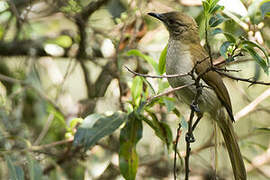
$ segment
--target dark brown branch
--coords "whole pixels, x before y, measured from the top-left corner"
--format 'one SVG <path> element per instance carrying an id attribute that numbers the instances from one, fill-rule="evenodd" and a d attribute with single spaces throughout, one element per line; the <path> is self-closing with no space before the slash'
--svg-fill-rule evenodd
<path id="1" fill-rule="evenodd" d="M 84 60 L 86 56 L 86 50 L 85 52 L 86 47 L 87 37 L 86 31 L 86 27 L 88 19 L 91 15 L 93 13 L 98 9 L 104 4 L 109 1 L 107 0 L 99 0 L 97 1 L 93 1 L 86 6 L 82 11 L 75 15 L 74 20 L 75 18 L 75 22 L 78 28 L 80 38 L 79 47 L 76 57 L 80 63 L 83 73 L 85 82 L 87 89 L 88 98 L 90 98 L 93 91 L 93 86 L 90 80 L 89 73 L 89 72 L 86 65 L 85 64 Z"/>
<path id="2" fill-rule="evenodd" d="M 270 85 L 270 82 L 265 82 L 253 80 L 249 78 L 244 78 L 236 77 L 220 71 L 214 68 L 214 72 L 215 71 L 221 75 L 229 78 L 234 80 L 246 82 L 251 83 L 251 85 L 256 84 L 266 85 Z"/>
<path id="3" fill-rule="evenodd" d="M 6 42 L 0 41 L 0 55 L 3 56 L 14 56 L 23 55 L 27 56 L 30 54 L 30 50 L 33 49 L 35 50 L 35 55 L 38 56 L 48 56 L 43 47 L 43 45 L 41 41 L 27 40 L 24 40 L 20 41 Z"/>
<path id="4" fill-rule="evenodd" d="M 185 180 L 188 180 L 189 178 L 189 174 L 190 170 L 189 165 L 189 158 L 191 153 L 191 149 L 190 144 L 195 141 L 190 138 L 194 138 L 193 135 L 193 130 L 194 130 L 192 122 L 194 117 L 195 111 L 197 111 L 199 113 L 198 100 L 200 96 L 202 93 L 202 88 L 200 84 L 200 80 L 202 76 L 210 70 L 210 68 L 206 69 L 206 71 L 202 73 L 197 77 L 196 78 L 194 72 L 197 65 L 196 63 L 190 74 L 195 82 L 196 88 L 196 94 L 192 103 L 190 106 L 191 112 L 190 111 L 190 116 L 188 124 L 188 131 L 186 135 L 186 147 L 185 166 Z M 198 120 L 202 117 L 199 118 Z M 198 123 L 197 121 L 196 123 Z M 197 107 L 197 110 L 196 109 Z"/>
<path id="5" fill-rule="evenodd" d="M 103 5 L 109 1 L 110 0 L 96 0 L 98 1 L 93 1 L 90 3 L 78 14 L 75 16 L 79 16 L 84 21 L 88 20 L 88 19 L 92 13 L 93 13 L 97 10 Z"/>

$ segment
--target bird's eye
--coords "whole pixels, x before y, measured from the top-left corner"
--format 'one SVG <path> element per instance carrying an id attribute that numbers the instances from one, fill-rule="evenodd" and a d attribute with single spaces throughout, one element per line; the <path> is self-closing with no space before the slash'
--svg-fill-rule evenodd
<path id="1" fill-rule="evenodd" d="M 179 21 L 176 21 L 177 25 L 180 26 L 187 26 L 187 25 Z"/>
<path id="2" fill-rule="evenodd" d="M 175 23 L 175 21 L 171 19 L 168 19 L 167 23 L 168 21 L 168 25 L 171 25 Z"/>

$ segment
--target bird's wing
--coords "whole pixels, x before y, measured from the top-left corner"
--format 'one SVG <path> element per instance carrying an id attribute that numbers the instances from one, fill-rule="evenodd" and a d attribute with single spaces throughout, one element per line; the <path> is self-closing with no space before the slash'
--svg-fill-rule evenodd
<path id="1" fill-rule="evenodd" d="M 226 109 L 232 121 L 234 122 L 234 117 L 233 115 L 231 102 L 229 94 L 225 85 L 222 80 L 221 76 L 216 72 L 212 71 L 209 71 L 202 76 L 202 78 L 209 86 L 213 88 L 219 99 L 222 103 Z M 196 55 L 192 57 L 197 57 L 196 61 L 202 61 L 202 62 L 197 64 L 196 69 L 195 69 L 197 74 L 200 74 L 205 72 L 210 65 L 210 62 L 209 57 L 207 60 L 203 60 L 207 57 L 207 54 L 203 48 L 199 45 L 196 47 L 195 45 L 196 50 L 192 52 L 196 52 Z"/>

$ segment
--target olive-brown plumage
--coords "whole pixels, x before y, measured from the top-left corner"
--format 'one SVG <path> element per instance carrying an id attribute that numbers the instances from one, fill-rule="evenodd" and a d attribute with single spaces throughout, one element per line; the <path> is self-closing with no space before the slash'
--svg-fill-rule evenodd
<path id="1" fill-rule="evenodd" d="M 170 35 L 168 43 L 166 62 L 166 74 L 181 74 L 190 72 L 195 67 L 195 71 L 197 75 L 202 74 L 202 83 L 211 87 L 211 89 L 203 87 L 201 96 L 199 98 L 199 108 L 202 113 L 208 112 L 217 123 L 221 130 L 230 158 L 234 174 L 236 180 L 246 180 L 246 173 L 243 161 L 233 128 L 232 123 L 234 120 L 231 102 L 227 89 L 222 80 L 221 76 L 217 73 L 213 71 L 205 72 L 211 65 L 209 57 L 208 59 L 208 54 L 200 44 L 200 40 L 197 25 L 194 19 L 182 13 L 176 12 L 171 12 L 162 14 L 152 13 L 148 14 L 162 21 L 165 25 Z M 190 106 L 197 92 L 195 86 L 190 86 L 176 92 L 177 96 Z M 167 79 L 172 87 L 177 87 L 189 84 L 194 80 L 189 76 L 182 77 L 172 78 Z"/>

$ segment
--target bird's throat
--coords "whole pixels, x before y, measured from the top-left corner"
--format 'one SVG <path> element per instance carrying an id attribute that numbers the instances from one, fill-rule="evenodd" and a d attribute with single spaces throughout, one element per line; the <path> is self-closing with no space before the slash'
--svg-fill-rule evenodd
<path id="1" fill-rule="evenodd" d="M 169 74 L 178 74 L 182 73 L 184 74 L 190 72 L 194 66 L 194 64 L 192 60 L 192 55 L 190 51 L 190 46 L 181 42 L 182 41 L 177 40 L 169 39 L 167 52 L 166 69 L 166 73 Z"/>

